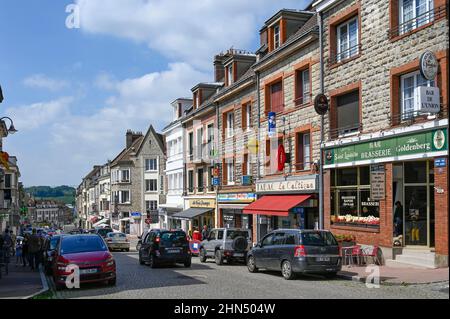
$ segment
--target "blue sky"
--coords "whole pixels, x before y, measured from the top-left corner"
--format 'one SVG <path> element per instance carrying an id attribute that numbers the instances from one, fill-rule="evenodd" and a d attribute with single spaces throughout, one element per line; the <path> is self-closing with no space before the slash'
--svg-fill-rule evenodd
<path id="1" fill-rule="evenodd" d="M 282 8 L 304 9 L 306 1 L 282 0 L 224 1 L 202 0 L 34 0 L 0 0 L 0 83 L 3 88 L 5 99 L 0 106 L 0 116 L 11 116 L 19 132 L 3 139 L 3 149 L 11 155 L 17 156 L 23 182 L 26 186 L 37 185 L 77 185 L 94 164 L 102 164 L 111 159 L 124 147 L 126 129 L 145 131 L 151 123 L 159 130 L 170 121 L 170 102 L 181 96 L 190 96 L 190 88 L 199 82 L 212 80 L 212 56 L 231 47 L 255 51 L 258 46 L 259 36 L 258 31 L 265 20 Z M 75 2 L 80 9 L 81 25 L 80 29 L 67 29 L 66 24 L 66 6 Z"/>

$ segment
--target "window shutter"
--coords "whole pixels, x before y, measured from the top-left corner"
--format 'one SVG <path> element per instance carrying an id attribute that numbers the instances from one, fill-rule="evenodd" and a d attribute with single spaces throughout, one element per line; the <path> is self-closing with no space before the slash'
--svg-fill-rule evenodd
<path id="1" fill-rule="evenodd" d="M 303 104 L 304 102 L 302 98 L 303 96 L 303 72 L 301 71 L 297 71 L 296 74 L 296 86 L 295 88 L 296 100 L 295 104 L 298 105 Z"/>
<path id="2" fill-rule="evenodd" d="M 228 175 L 228 169 L 227 164 L 225 159 L 223 159 L 222 164 L 222 183 L 223 185 L 227 185 Z"/>
<path id="3" fill-rule="evenodd" d="M 272 112 L 279 112 L 283 110 L 282 91 L 282 85 L 281 81 L 271 85 L 270 91 L 271 101 L 271 108 Z"/>

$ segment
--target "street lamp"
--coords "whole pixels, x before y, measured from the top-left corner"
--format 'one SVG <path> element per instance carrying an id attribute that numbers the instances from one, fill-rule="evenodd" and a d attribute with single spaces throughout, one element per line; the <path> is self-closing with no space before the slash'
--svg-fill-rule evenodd
<path id="1" fill-rule="evenodd" d="M 8 131 L 9 134 L 13 134 L 19 131 L 16 128 L 15 130 L 14 124 L 11 118 L 7 117 L 2 117 L 1 119 L 0 117 L 0 121 L 4 121 L 2 120 L 7 119 L 11 122 L 10 128 L 9 126 Z M 1 96 L 1 91 L 0 93 L 0 98 Z"/>

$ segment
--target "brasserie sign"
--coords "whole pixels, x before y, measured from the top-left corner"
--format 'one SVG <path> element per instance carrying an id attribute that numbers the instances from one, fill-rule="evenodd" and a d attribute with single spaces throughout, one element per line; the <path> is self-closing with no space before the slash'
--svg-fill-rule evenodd
<path id="1" fill-rule="evenodd" d="M 403 156 L 408 155 L 423 154 L 444 151 L 448 150 L 447 129 L 443 128 L 438 130 L 394 137 L 381 140 L 367 142 L 329 149 L 325 150 L 325 165 L 330 165 L 362 161 L 373 160 Z"/>

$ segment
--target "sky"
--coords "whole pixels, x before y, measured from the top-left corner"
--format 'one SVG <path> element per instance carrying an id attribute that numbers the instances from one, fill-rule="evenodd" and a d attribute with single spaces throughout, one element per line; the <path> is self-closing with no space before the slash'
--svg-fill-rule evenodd
<path id="1" fill-rule="evenodd" d="M 171 121 L 171 102 L 179 97 L 191 97 L 191 87 L 202 81 L 213 81 L 213 56 L 232 47 L 255 52 L 259 45 L 259 31 L 265 21 L 282 8 L 303 10 L 309 1 L 301 0 L 101 0 L 0 0 L 0 81 L 5 99 L 0 106 L 0 116 L 11 117 L 18 132 L 3 139 L 3 151 L 17 157 L 22 181 L 25 186 L 56 185 L 77 186 L 94 165 L 103 164 L 112 159 L 124 148 L 126 129 L 145 132 L 151 124 L 159 131 Z"/>

